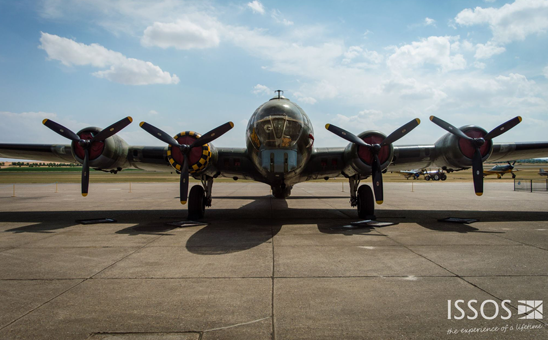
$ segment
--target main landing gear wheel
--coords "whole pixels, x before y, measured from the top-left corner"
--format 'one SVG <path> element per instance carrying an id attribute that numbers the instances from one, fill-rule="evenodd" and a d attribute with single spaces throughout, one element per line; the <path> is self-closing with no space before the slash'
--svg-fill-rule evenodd
<path id="1" fill-rule="evenodd" d="M 376 218 L 374 214 L 375 207 L 374 206 L 374 199 L 372 189 L 367 185 L 363 185 L 358 188 L 357 203 L 358 215 L 360 218 L 367 219 L 375 220 Z"/>
<path id="2" fill-rule="evenodd" d="M 203 187 L 200 185 L 196 185 L 191 188 L 189 196 L 188 211 L 188 219 L 199 219 L 203 218 L 205 211 L 205 196 Z"/>
<path id="3" fill-rule="evenodd" d="M 512 174 L 512 178 L 515 179 L 516 177 L 516 176 L 513 172 Z"/>

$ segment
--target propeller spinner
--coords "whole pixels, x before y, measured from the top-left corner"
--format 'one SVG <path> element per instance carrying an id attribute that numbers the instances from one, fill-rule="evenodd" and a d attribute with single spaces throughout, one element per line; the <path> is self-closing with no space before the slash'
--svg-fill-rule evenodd
<path id="1" fill-rule="evenodd" d="M 340 137 L 350 142 L 363 147 L 367 147 L 373 156 L 372 175 L 373 188 L 377 204 L 383 204 L 383 189 L 382 170 L 378 155 L 382 147 L 392 144 L 404 136 L 420 124 L 420 119 L 416 118 L 396 130 L 388 136 L 379 144 L 369 144 L 350 132 L 331 124 L 326 124 L 326 129 Z"/>
<path id="2" fill-rule="evenodd" d="M 441 119 L 434 116 L 430 116 L 430 120 L 434 123 L 452 134 L 458 137 L 469 141 L 475 150 L 472 160 L 473 178 L 475 194 L 481 196 L 483 193 L 483 164 L 482 155 L 479 149 L 487 142 L 488 142 L 494 138 L 503 134 L 521 122 L 522 118 L 518 116 L 500 125 L 489 132 L 485 137 L 473 138 L 467 135 L 459 129 Z"/>
<path id="3" fill-rule="evenodd" d="M 82 196 L 87 196 L 89 184 L 89 154 L 93 143 L 98 142 L 102 142 L 106 139 L 114 135 L 130 124 L 134 120 L 129 116 L 128 116 L 104 129 L 90 139 L 82 139 L 75 133 L 69 129 L 51 120 L 47 119 L 42 120 L 44 125 L 60 135 L 77 143 L 83 148 L 84 152 L 82 171 L 81 188 Z"/>
<path id="4" fill-rule="evenodd" d="M 181 144 L 176 140 L 163 131 L 156 127 L 143 121 L 140 124 L 141 129 L 142 128 L 153 136 L 166 143 L 174 147 L 179 148 L 183 156 L 183 163 L 181 168 L 180 187 L 180 200 L 181 204 L 186 204 L 188 193 L 188 187 L 189 173 L 188 169 L 189 165 L 189 154 L 194 147 L 200 147 L 211 142 L 224 134 L 234 127 L 233 122 L 228 122 L 210 131 L 194 141 L 191 145 Z"/>

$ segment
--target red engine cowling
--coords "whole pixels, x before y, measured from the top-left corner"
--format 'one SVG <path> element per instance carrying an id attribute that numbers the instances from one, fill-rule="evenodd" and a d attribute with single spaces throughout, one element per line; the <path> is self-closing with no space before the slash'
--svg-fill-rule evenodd
<path id="1" fill-rule="evenodd" d="M 189 158 L 189 173 L 195 173 L 203 171 L 208 165 L 212 155 L 212 152 L 210 144 L 206 144 L 200 147 L 193 147 L 188 156 Z M 167 153 L 167 157 L 169 162 L 176 170 L 180 171 L 183 164 L 183 155 L 178 147 L 169 146 Z M 201 135 L 193 131 L 184 131 L 173 137 L 181 144 L 191 145 L 196 139 L 201 138 Z"/>
<path id="2" fill-rule="evenodd" d="M 108 170 L 113 169 L 123 168 L 128 166 L 127 156 L 128 152 L 128 145 L 123 139 L 116 135 L 114 135 L 101 142 L 93 142 L 90 149 L 89 154 L 90 167 L 96 169 Z M 85 152 L 78 142 L 72 142 L 71 146 L 72 154 L 76 161 L 83 163 Z M 96 127 L 88 127 L 79 131 L 77 134 L 81 139 L 90 139 L 101 131 L 101 129 Z"/>
<path id="3" fill-rule="evenodd" d="M 471 142 L 449 133 L 441 137 L 435 144 L 435 151 L 436 153 L 435 164 L 441 167 L 445 166 L 446 168 L 458 169 L 467 168 L 472 166 L 472 159 L 475 152 L 475 148 Z M 468 125 L 460 128 L 465 134 L 473 138 L 482 138 L 487 135 L 487 131 L 480 127 L 472 125 Z M 493 150 L 493 141 L 487 140 L 484 145 L 480 147 L 480 152 L 482 156 L 482 161 L 487 161 Z"/>
<path id="4" fill-rule="evenodd" d="M 369 148 L 350 143 L 346 148 L 344 154 L 345 164 L 348 164 L 343 171 L 348 177 L 357 174 L 367 177 L 372 173 L 373 155 Z M 378 155 L 381 164 L 381 168 L 384 169 L 388 167 L 392 160 L 394 155 L 394 150 L 393 145 L 387 145 L 382 147 Z M 357 136 L 369 144 L 380 144 L 387 136 L 377 131 L 365 131 Z"/>

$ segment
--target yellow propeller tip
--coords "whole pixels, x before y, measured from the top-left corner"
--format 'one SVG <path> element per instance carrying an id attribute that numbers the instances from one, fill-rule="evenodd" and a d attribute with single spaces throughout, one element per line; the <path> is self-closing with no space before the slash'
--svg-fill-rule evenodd
<path id="1" fill-rule="evenodd" d="M 421 122 L 419 118 L 414 119 L 416 120 L 417 124 L 420 124 Z"/>
<path id="2" fill-rule="evenodd" d="M 434 118 L 434 117 L 432 114 L 429 118 L 432 122 Z"/>
<path id="3" fill-rule="evenodd" d="M 129 123 L 133 122 L 133 118 L 130 116 L 127 117 L 127 119 L 131 122 Z"/>
<path id="4" fill-rule="evenodd" d="M 141 127 L 146 123 L 143 121 L 138 125 Z"/>
<path id="5" fill-rule="evenodd" d="M 329 129 L 330 125 L 331 124 L 326 124 L 325 127 L 327 129 Z"/>
<path id="6" fill-rule="evenodd" d="M 82 196 L 85 197 L 89 194 L 86 193 L 82 193 Z"/>
<path id="7" fill-rule="evenodd" d="M 384 203 L 383 202 L 381 199 L 380 201 L 376 201 L 376 203 L 380 205 Z"/>
<path id="8" fill-rule="evenodd" d="M 233 122 L 229 122 L 229 123 L 232 129 L 234 127 L 234 123 Z"/>
<path id="9" fill-rule="evenodd" d="M 478 196 L 482 196 L 484 194 L 481 192 L 476 192 L 477 197 Z"/>
<path id="10" fill-rule="evenodd" d="M 46 124 L 46 123 L 48 120 L 49 119 L 45 119 L 41 122 L 44 124 Z"/>
<path id="11" fill-rule="evenodd" d="M 185 205 L 187 202 L 188 201 L 180 201 L 182 205 Z"/>
<path id="12" fill-rule="evenodd" d="M 522 121 L 522 117 L 520 116 L 518 116 L 519 121 L 521 122 Z"/>

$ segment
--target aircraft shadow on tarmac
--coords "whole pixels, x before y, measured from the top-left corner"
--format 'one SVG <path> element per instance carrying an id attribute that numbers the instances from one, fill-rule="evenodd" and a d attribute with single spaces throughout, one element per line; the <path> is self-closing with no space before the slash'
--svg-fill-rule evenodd
<path id="1" fill-rule="evenodd" d="M 187 227 L 189 235 L 185 245 L 188 251 L 201 255 L 208 255 L 232 253 L 247 250 L 272 241 L 273 237 L 278 234 L 284 225 L 312 225 L 317 226 L 318 231 L 325 234 L 343 234 L 349 236 L 363 235 L 379 237 L 385 236 L 372 232 L 375 228 L 346 229 L 341 227 L 360 220 L 355 209 L 337 209 L 289 208 L 288 201 L 301 198 L 275 199 L 270 196 L 261 197 L 244 197 L 250 200 L 237 209 L 208 209 L 203 221 L 206 225 Z M 116 219 L 118 223 L 133 224 L 114 233 L 131 236 L 145 234 L 164 235 L 169 238 L 174 235 L 172 231 L 177 227 L 165 225 L 169 222 L 186 220 L 187 210 L 116 210 L 109 211 L 0 212 L 0 222 L 23 222 L 29 225 L 8 229 L 3 232 L 18 233 L 53 233 L 57 230 L 75 226 L 75 220 L 107 217 Z M 504 232 L 481 230 L 471 225 L 445 222 L 438 222 L 438 219 L 449 217 L 474 218 L 482 222 L 513 222 L 548 221 L 548 212 L 468 211 L 437 210 L 433 211 L 423 210 L 377 210 L 377 220 L 386 222 L 415 223 L 427 229 L 439 232 L 468 233 L 472 232 L 483 233 L 504 233 Z"/>

